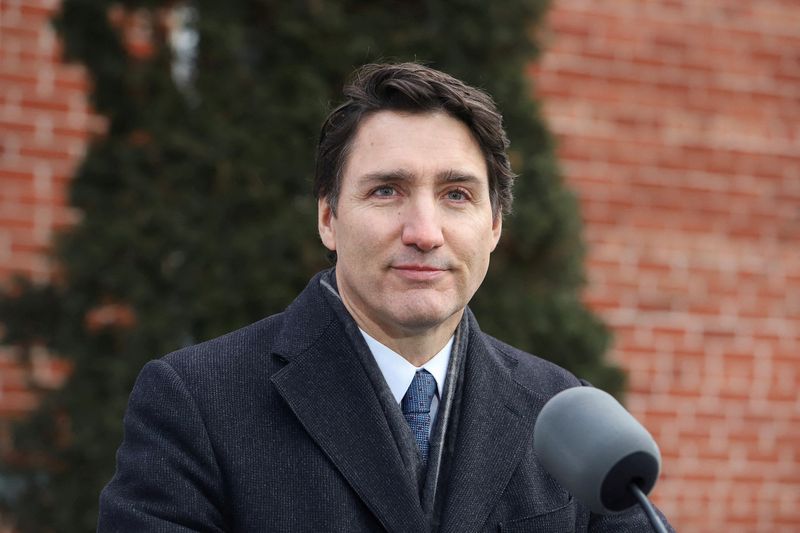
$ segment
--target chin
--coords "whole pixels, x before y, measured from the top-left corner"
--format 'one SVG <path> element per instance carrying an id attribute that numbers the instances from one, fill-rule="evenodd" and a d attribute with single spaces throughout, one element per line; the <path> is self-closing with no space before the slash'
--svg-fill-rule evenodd
<path id="1" fill-rule="evenodd" d="M 406 329 L 413 330 L 425 330 L 437 327 L 445 322 L 461 309 L 458 309 L 454 311 L 427 307 L 428 308 L 405 309 L 395 315 L 395 319 Z"/>

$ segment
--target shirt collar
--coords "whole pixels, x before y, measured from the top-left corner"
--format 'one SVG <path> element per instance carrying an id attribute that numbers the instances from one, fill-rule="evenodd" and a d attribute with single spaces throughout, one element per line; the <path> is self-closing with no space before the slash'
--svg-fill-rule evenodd
<path id="1" fill-rule="evenodd" d="M 399 354 L 384 345 L 359 328 L 380 369 L 382 374 L 398 404 L 402 401 L 418 369 L 423 368 L 432 374 L 437 384 L 437 396 L 441 397 L 444 388 L 454 337 L 451 337 L 444 347 L 430 360 L 420 367 L 416 367 Z"/>

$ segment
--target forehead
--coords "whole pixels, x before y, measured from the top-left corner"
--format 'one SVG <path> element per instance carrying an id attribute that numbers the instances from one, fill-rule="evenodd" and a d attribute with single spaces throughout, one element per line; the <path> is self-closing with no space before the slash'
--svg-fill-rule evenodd
<path id="1" fill-rule="evenodd" d="M 454 173 L 473 175 L 488 184 L 487 165 L 479 144 L 470 130 L 464 123 L 444 112 L 413 113 L 383 110 L 372 114 L 363 119 L 353 140 L 343 172 L 345 182 L 358 179 L 369 174 L 400 171 L 419 178 Z"/>

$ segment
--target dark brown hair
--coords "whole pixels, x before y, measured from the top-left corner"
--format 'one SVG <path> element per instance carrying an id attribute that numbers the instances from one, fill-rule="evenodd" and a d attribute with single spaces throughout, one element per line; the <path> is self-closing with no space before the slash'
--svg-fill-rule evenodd
<path id="1" fill-rule="evenodd" d="M 479 144 L 487 164 L 491 204 L 494 216 L 510 212 L 513 198 L 512 189 L 514 177 L 506 152 L 509 142 L 502 124 L 502 118 L 490 96 L 482 90 L 472 87 L 445 73 L 416 63 L 369 64 L 357 69 L 343 91 L 346 101 L 332 111 L 322 126 L 318 145 L 314 181 L 314 193 L 317 199 L 326 198 L 334 214 L 339 196 L 343 169 L 351 146 L 361 121 L 369 115 L 382 110 L 391 110 L 417 113 L 443 111 L 461 121 L 469 128 Z"/>

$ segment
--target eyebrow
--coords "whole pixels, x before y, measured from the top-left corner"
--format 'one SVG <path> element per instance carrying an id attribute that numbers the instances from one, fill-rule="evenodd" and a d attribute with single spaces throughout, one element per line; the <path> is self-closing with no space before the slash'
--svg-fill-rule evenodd
<path id="1" fill-rule="evenodd" d="M 484 180 L 470 173 L 467 173 L 455 170 L 448 170 L 437 175 L 437 181 L 449 183 L 458 183 L 479 184 Z"/>
<path id="2" fill-rule="evenodd" d="M 375 182 L 382 183 L 396 181 L 409 181 L 414 178 L 411 173 L 402 169 L 397 169 L 395 170 L 370 172 L 360 177 L 360 182 Z"/>

